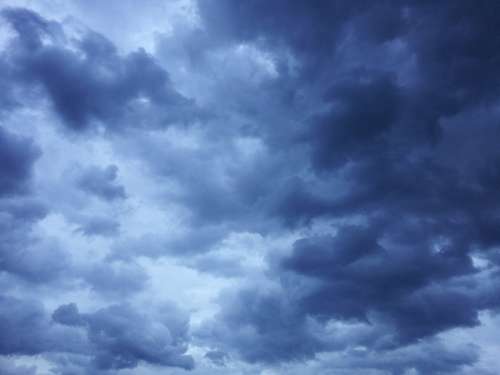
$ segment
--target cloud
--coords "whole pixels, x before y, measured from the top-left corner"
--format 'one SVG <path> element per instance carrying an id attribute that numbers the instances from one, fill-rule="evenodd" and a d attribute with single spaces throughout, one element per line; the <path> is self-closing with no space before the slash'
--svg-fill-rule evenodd
<path id="1" fill-rule="evenodd" d="M 0 270 L 16 275 L 26 280 L 36 283 L 53 280 L 59 276 L 65 266 L 67 261 L 55 242 L 50 240 L 40 241 L 32 232 L 33 226 L 47 215 L 49 209 L 43 201 L 33 197 L 33 170 L 36 162 L 42 152 L 31 139 L 16 135 L 0 127 L 0 261 Z"/>
<path id="2" fill-rule="evenodd" d="M 76 38 L 65 34 L 62 26 L 55 21 L 48 21 L 33 11 L 21 8 L 5 8 L 2 13 L 4 17 L 13 27 L 18 36 L 12 41 L 10 57 L 7 62 L 15 66 L 14 79 L 29 85 L 38 84 L 45 90 L 55 109 L 69 129 L 76 131 L 82 131 L 92 127 L 96 120 L 106 128 L 116 130 L 128 126 L 165 126 L 173 122 L 184 122 L 190 120 L 196 111 L 192 103 L 173 89 L 167 72 L 160 67 L 151 56 L 142 49 L 121 57 L 112 42 L 96 32 L 89 31 Z"/>
<path id="3" fill-rule="evenodd" d="M 124 187 L 116 183 L 118 169 L 115 165 L 111 165 L 104 168 L 93 166 L 83 170 L 77 181 L 78 187 L 84 191 L 97 197 L 107 201 L 112 201 L 118 199 L 125 199 L 126 195 Z"/>
<path id="4" fill-rule="evenodd" d="M 122 296 L 143 291 L 147 287 L 148 275 L 144 269 L 137 264 L 129 263 L 122 263 L 118 262 L 110 263 L 99 262 L 85 267 L 81 270 L 82 276 L 86 283 L 91 286 L 94 291 L 108 296 Z"/>
<path id="5" fill-rule="evenodd" d="M 297 63 L 297 70 L 279 70 L 281 77 L 286 82 L 279 95 L 293 94 L 290 105 L 303 109 L 297 127 L 289 117 L 273 128 L 268 124 L 260 126 L 258 134 L 275 147 L 271 159 L 294 154 L 303 156 L 296 165 L 295 174 L 276 199 L 264 200 L 271 216 L 296 228 L 323 220 L 333 220 L 329 233 L 301 238 L 272 270 L 281 289 L 283 304 L 285 312 L 271 313 L 263 307 L 249 318 L 243 312 L 231 314 L 240 300 L 223 303 L 223 312 L 213 324 L 217 328 L 249 324 L 249 331 L 264 332 L 262 316 L 294 316 L 300 321 L 312 319 L 326 328 L 332 321 L 356 321 L 380 328 L 385 337 L 369 343 L 369 351 L 397 350 L 456 327 L 469 327 L 479 324 L 478 312 L 496 308 L 496 301 L 486 297 L 495 293 L 494 276 L 477 268 L 472 258 L 498 247 L 498 237 L 490 230 L 496 225 L 499 209 L 490 186 L 496 179 L 496 154 L 487 139 L 499 118 L 494 108 L 496 88 L 485 80 L 480 68 L 485 58 L 495 59 L 491 44 L 480 42 L 489 35 L 479 18 L 490 25 L 494 18 L 481 16 L 488 6 L 484 4 L 471 8 L 465 2 L 454 3 L 453 10 L 410 2 L 391 6 L 363 4 L 343 5 L 335 3 L 310 7 L 301 2 L 288 6 L 278 1 L 270 5 L 258 1 L 239 6 L 226 2 L 201 2 L 201 14 L 207 28 L 221 35 L 221 43 L 250 43 L 271 51 L 282 64 L 290 64 L 286 52 L 290 52 Z M 278 361 L 289 361 L 294 351 L 288 347 L 289 341 L 277 334 L 272 353 L 249 354 L 247 342 L 237 342 L 229 346 L 245 358 L 265 362 L 275 354 Z M 310 343 L 311 332 L 299 330 L 301 338 L 293 346 L 296 356 L 312 357 L 326 348 Z M 472 144 L 482 143 L 488 156 L 474 156 L 475 163 L 465 162 L 467 155 L 458 156 L 463 163 L 449 159 L 460 149 L 467 149 L 470 156 L 475 155 Z M 375 48 L 382 48 L 391 57 L 384 62 L 358 52 L 366 46 L 368 55 Z M 459 120 L 468 113 L 480 113 L 486 108 L 486 116 Z M 490 281 L 491 289 L 482 289 L 478 274 Z M 380 18 L 389 17 L 389 28 L 377 27 Z M 291 137 L 280 137 L 275 128 L 293 133 Z M 274 186 L 280 186 L 281 176 L 271 176 Z M 457 127 L 463 130 L 459 140 L 453 135 Z M 247 291 L 235 292 L 244 300 Z M 254 341 L 265 343 L 266 335 Z M 333 28 L 326 30 L 326 18 Z M 298 342 L 310 342 L 304 348 Z M 284 26 L 294 25 L 292 32 Z M 490 63 L 483 63 L 487 72 Z"/>
<path id="6" fill-rule="evenodd" d="M 33 355 L 51 351 L 72 352 L 82 350 L 83 346 L 78 335 L 73 335 L 67 330 L 52 326 L 43 306 L 38 301 L 16 299 L 18 298 L 3 296 L 1 298 L 0 311 L 2 332 L 5 332 L 0 341 L 0 353 L 6 355 L 14 355 L 18 354 Z"/>
<path id="7" fill-rule="evenodd" d="M 7 361 L 0 361 L 0 369 L 2 373 L 2 374 L 9 375 L 36 375 L 36 371 L 37 371 L 35 366 L 17 366 Z"/>
<path id="8" fill-rule="evenodd" d="M 326 360 L 323 366 L 319 366 L 314 370 L 321 371 L 328 371 L 332 369 L 345 374 L 367 374 L 377 371 L 381 373 L 393 374 L 397 375 L 402 374 L 467 374 L 470 367 L 475 364 L 478 359 L 479 354 L 477 348 L 472 345 L 466 345 L 455 348 L 449 348 L 443 343 L 439 341 L 434 342 L 418 344 L 396 350 L 392 352 L 384 353 L 373 353 L 361 347 L 341 353 L 334 354 Z"/>
<path id="9" fill-rule="evenodd" d="M 113 236 L 118 234 L 120 225 L 119 222 L 109 218 L 103 217 L 90 217 L 83 223 L 78 227 L 77 232 L 81 232 L 86 236 Z"/>
<path id="10" fill-rule="evenodd" d="M 404 375 L 494 373 L 497 367 L 488 355 L 496 348 L 477 333 L 486 315 L 499 313 L 500 175 L 498 84 L 499 68 L 498 5 L 488 1 L 421 2 L 417 1 L 352 2 L 184 0 L 167 5 L 152 1 L 143 6 L 121 2 L 85 11 L 80 3 L 30 5 L 30 9 L 11 7 L 3 9 L 5 36 L 0 38 L 0 121 L 0 283 L 7 293 L 0 301 L 0 314 L 6 318 L 0 353 L 13 357 L 4 371 L 22 371 L 20 356 L 43 361 L 57 374 L 93 374 L 178 372 L 315 374 L 319 373 Z M 161 305 L 167 294 L 176 304 Z M 70 18 L 68 9 L 84 19 Z M 175 15 L 160 23 L 163 14 Z"/>
<path id="11" fill-rule="evenodd" d="M 128 305 L 113 305 L 90 314 L 81 314 L 75 304 L 61 305 L 53 314 L 53 319 L 60 324 L 72 327 L 84 327 L 87 333 L 94 367 L 101 370 L 114 369 L 135 368 L 140 361 L 167 367 L 179 367 L 187 369 L 193 368 L 193 360 L 190 356 L 185 354 L 187 335 L 187 322 L 177 309 L 173 306 L 163 306 L 160 320 L 154 321 L 149 320 L 144 314 L 137 311 Z"/>
<path id="12" fill-rule="evenodd" d="M 33 166 L 40 155 L 40 150 L 34 144 L 32 140 L 22 137 L 16 135 L 11 133 L 2 127 L 0 130 L 0 197 L 3 196 L 21 194 L 27 190 L 27 184 L 29 183 Z"/>
<path id="13" fill-rule="evenodd" d="M 205 357 L 209 359 L 215 364 L 218 366 L 224 366 L 227 358 L 227 354 L 224 352 L 217 350 L 212 350 L 214 351 L 210 351 L 205 354 Z"/>
<path id="14" fill-rule="evenodd" d="M 311 333 L 309 323 L 301 313 L 295 308 L 292 300 L 276 291 L 266 292 L 261 292 L 255 289 L 245 289 L 234 293 L 225 295 L 223 308 L 212 324 L 208 325 L 200 330 L 199 334 L 202 339 L 218 343 L 224 350 L 235 351 L 244 359 L 250 362 L 274 363 L 284 361 L 299 361 L 312 356 L 324 347 L 323 343 Z"/>
<path id="15" fill-rule="evenodd" d="M 306 142 L 311 146 L 312 160 L 315 167 L 319 169 L 331 168 L 364 156 L 359 153 L 372 154 L 384 145 L 384 135 L 390 132 L 391 127 L 395 125 L 400 107 L 400 94 L 396 83 L 388 76 L 376 77 L 368 77 L 369 82 L 345 81 L 327 89 L 326 99 L 331 103 L 332 108 L 311 118 L 311 125 L 304 137 Z"/>
<path id="16" fill-rule="evenodd" d="M 395 325 L 396 345 L 431 335 L 450 327 L 461 326 L 472 326 L 478 324 L 477 313 L 483 306 L 471 296 L 469 290 L 464 290 L 451 286 L 441 288 L 433 285 L 441 280 L 451 279 L 455 276 L 467 275 L 474 272 L 471 260 L 458 254 L 442 252 L 434 253 L 420 246 L 414 250 L 402 244 L 394 248 L 380 246 L 376 230 L 357 227 L 346 227 L 340 229 L 335 237 L 302 239 L 295 243 L 292 255 L 284 260 L 284 267 L 298 274 L 321 280 L 318 286 L 309 291 L 302 297 L 303 309 L 319 317 L 334 317 L 347 320 L 356 319 L 373 323 L 382 317 Z M 404 277 L 400 272 L 404 269 Z"/>

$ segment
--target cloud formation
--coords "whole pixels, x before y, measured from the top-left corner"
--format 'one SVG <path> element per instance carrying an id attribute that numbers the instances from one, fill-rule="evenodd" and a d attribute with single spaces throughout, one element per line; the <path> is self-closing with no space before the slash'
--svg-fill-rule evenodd
<path id="1" fill-rule="evenodd" d="M 152 0 L 139 4 L 130 1 L 42 3 L 12 0 L 1 10 L 0 41 L 0 245 L 0 332 L 0 373 L 110 375 L 171 373 L 216 374 L 313 374 L 324 373 L 386 375 L 494 374 L 500 363 L 491 353 L 498 349 L 486 332 L 499 333 L 497 314 L 500 307 L 500 199 L 499 106 L 500 8 L 492 1 L 302 1 L 177 0 L 168 3 Z"/>
<path id="2" fill-rule="evenodd" d="M 93 356 L 93 362 L 97 369 L 113 369 L 132 368 L 136 367 L 139 361 L 143 361 L 164 366 L 181 367 L 190 370 L 193 366 L 193 361 L 191 357 L 184 354 L 186 349 L 185 345 L 187 324 L 185 320 L 176 309 L 170 306 L 165 306 L 160 313 L 165 316 L 153 324 L 144 316 L 127 305 L 114 305 L 90 314 L 80 314 L 76 305 L 74 303 L 61 306 L 55 310 L 52 316 L 54 321 L 63 325 L 74 327 L 85 327 Z"/>
<path id="3" fill-rule="evenodd" d="M 142 48 L 125 56 L 120 56 L 113 44 L 102 35 L 91 31 L 84 32 L 79 39 L 66 36 L 62 25 L 52 21 L 48 21 L 36 13 L 23 8 L 6 8 L 2 13 L 4 17 L 12 26 L 18 36 L 12 43 L 7 60 L 7 64 L 12 64 L 13 78 L 29 85 L 37 84 L 42 87 L 66 126 L 75 131 L 81 131 L 91 127 L 93 121 L 98 121 L 106 127 L 118 128 L 126 123 L 141 127 L 146 126 L 163 126 L 173 121 L 185 121 L 192 104 L 171 87 L 168 73 L 164 70 Z M 149 117 L 146 125 L 144 116 Z"/>

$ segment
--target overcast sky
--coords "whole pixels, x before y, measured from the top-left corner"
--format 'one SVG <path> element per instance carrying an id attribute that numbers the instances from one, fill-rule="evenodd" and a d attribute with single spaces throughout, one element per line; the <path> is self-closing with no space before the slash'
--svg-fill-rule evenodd
<path id="1" fill-rule="evenodd" d="M 500 2 L 493 0 L 412 1 L 192 0 L 0 0 L 0 375 L 497 375 L 500 364 L 500 131 Z"/>

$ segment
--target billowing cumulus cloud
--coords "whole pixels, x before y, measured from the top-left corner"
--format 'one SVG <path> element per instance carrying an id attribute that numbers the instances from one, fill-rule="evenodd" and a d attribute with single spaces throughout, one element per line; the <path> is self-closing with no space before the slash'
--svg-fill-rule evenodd
<path id="1" fill-rule="evenodd" d="M 1 11 L 0 38 L 0 296 L 0 372 L 8 374 L 58 375 L 232 374 L 493 375 L 500 365 L 496 355 L 500 301 L 500 193 L 499 109 L 500 9 L 493 1 L 263 1 L 199 0 L 82 2 L 8 0 Z"/>
<path id="2" fill-rule="evenodd" d="M 82 345 L 77 334 L 74 338 L 68 331 L 53 326 L 50 321 L 50 317 L 40 303 L 36 301 L 26 300 L 21 300 L 16 298 L 1 296 L 2 306 L 1 310 L 2 322 L 2 330 L 4 333 L 1 344 L 1 353 L 5 355 L 23 354 L 27 355 L 31 355 L 54 351 L 72 352 L 80 349 Z"/>
<path id="3" fill-rule="evenodd" d="M 90 347 L 94 357 L 93 362 L 98 369 L 113 369 L 132 368 L 136 367 L 139 361 L 143 361 L 164 366 L 171 366 L 189 369 L 193 368 L 193 361 L 191 357 L 184 354 L 186 349 L 185 344 L 187 323 L 177 310 L 166 305 L 160 313 L 165 317 L 150 323 L 145 316 L 135 311 L 129 305 L 113 305 L 91 314 L 80 314 L 77 306 L 73 303 L 60 306 L 53 314 L 53 320 L 63 325 L 73 327 L 82 327 L 86 329 Z"/>
<path id="4" fill-rule="evenodd" d="M 159 66 L 142 48 L 125 56 L 119 56 L 113 43 L 100 34 L 90 31 L 84 32 L 80 39 L 66 35 L 61 24 L 46 20 L 38 14 L 27 9 L 17 8 L 7 8 L 2 13 L 18 35 L 17 39 L 13 40 L 6 61 L 13 65 L 13 78 L 24 84 L 38 84 L 43 88 L 57 112 L 69 128 L 77 131 L 88 129 L 93 121 L 98 121 L 106 126 L 117 127 L 124 126 L 128 115 L 134 126 L 152 126 L 165 125 L 173 121 L 185 121 L 193 105 L 171 87 L 168 73 Z M 154 113 L 155 121 L 144 123 L 144 115 Z M 161 111 L 154 111 L 161 106 Z"/>

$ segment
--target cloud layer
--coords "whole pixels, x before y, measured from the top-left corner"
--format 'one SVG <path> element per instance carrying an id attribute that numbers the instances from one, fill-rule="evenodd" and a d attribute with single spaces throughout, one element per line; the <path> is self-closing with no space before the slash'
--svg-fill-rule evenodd
<path id="1" fill-rule="evenodd" d="M 61 2 L 56 0 L 38 3 L 11 0 L 1 9 L 0 42 L 0 239 L 0 372 L 8 374 L 102 375 L 153 374 L 345 374 L 388 375 L 493 374 L 500 364 L 492 353 L 498 349 L 486 332 L 497 333 L 500 302 L 500 177 L 499 124 L 500 8 L 492 1 L 351 1 L 280 1 L 178 0 L 165 4 L 159 1 Z"/>

